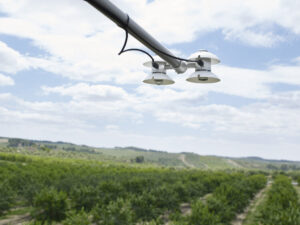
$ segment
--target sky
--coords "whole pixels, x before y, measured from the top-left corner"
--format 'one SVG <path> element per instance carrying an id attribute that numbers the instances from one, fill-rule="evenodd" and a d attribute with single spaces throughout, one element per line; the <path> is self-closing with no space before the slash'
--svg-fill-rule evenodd
<path id="1" fill-rule="evenodd" d="M 214 84 L 193 84 L 185 80 L 193 71 L 189 70 L 182 75 L 168 70 L 168 74 L 176 83 L 169 86 L 159 86 L 149 85 L 142 82 L 150 71 L 142 65 L 149 58 L 138 52 L 132 52 L 117 56 L 124 42 L 124 31 L 83 0 L 54 0 L 50 1 L 30 0 L 0 0 L 0 136 L 25 138 L 39 140 L 63 141 L 100 147 L 130 146 L 174 152 L 194 152 L 202 155 L 239 156 L 258 156 L 271 159 L 281 159 L 300 160 L 300 0 L 228 0 L 224 1 L 214 0 L 110 0 L 177 56 L 186 57 L 200 49 L 206 49 L 219 57 L 222 63 L 212 66 L 212 70 L 222 81 Z M 141 48 L 147 50 L 131 36 L 127 47 Z"/>

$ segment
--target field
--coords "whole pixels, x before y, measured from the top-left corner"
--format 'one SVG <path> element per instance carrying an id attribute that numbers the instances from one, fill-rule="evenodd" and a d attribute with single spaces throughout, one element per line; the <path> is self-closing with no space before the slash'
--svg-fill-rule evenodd
<path id="1" fill-rule="evenodd" d="M 221 169 L 240 169 L 263 170 L 277 171 L 280 170 L 288 171 L 289 170 L 300 171 L 300 162 L 273 160 L 267 160 L 255 157 L 239 158 L 235 158 L 212 156 L 205 156 L 186 152 L 176 153 L 171 153 L 149 149 L 144 149 L 133 147 L 96 148 L 84 145 L 78 145 L 62 142 L 39 141 L 10 138 L 0 138 L 0 147 L 2 152 L 18 153 L 36 156 L 48 156 L 62 158 L 69 158 L 90 159 L 109 162 L 130 163 L 139 163 L 145 165 L 181 168 L 192 168 L 220 170 Z"/>
<path id="2" fill-rule="evenodd" d="M 298 186 L 300 174 L 297 170 L 290 170 L 285 172 L 277 170 L 251 170 L 242 166 L 244 162 L 234 161 L 234 159 L 209 156 L 201 156 L 188 153 L 171 154 L 164 152 L 149 151 L 133 148 L 100 149 L 63 143 L 57 144 L 43 142 L 29 143 L 12 142 L 14 147 L 8 145 L 9 141 L 1 142 L 7 144 L 0 148 L 0 225 L 7 224 L 44 224 L 83 225 L 87 224 L 114 225 L 157 225 L 161 224 L 176 225 L 271 225 L 296 225 L 300 224 L 300 208 L 298 195 L 300 191 Z"/>
<path id="3" fill-rule="evenodd" d="M 147 168 L 117 164 L 111 164 L 75 159 L 62 160 L 54 158 L 31 157 L 23 155 L 0 153 L 1 163 L 1 181 L 0 192 L 2 196 L 0 207 L 0 212 L 5 215 L 13 207 L 22 207 L 29 208 L 31 216 L 35 221 L 48 222 L 62 222 L 66 224 L 72 220 L 86 220 L 87 225 L 93 221 L 98 224 L 134 224 L 146 222 L 151 222 L 157 224 L 163 224 L 166 220 L 176 222 L 193 224 L 201 210 L 213 210 L 218 212 L 220 222 L 228 222 L 233 219 L 235 214 L 245 207 L 254 194 L 266 184 L 266 177 L 262 174 L 255 174 L 244 172 L 217 172 L 194 170 L 159 168 Z M 180 206 L 183 202 L 191 204 L 192 212 L 190 216 L 184 216 L 180 214 Z M 209 193 L 213 194 L 205 200 L 211 209 L 203 205 L 201 198 Z M 234 203 L 228 207 L 228 211 L 224 211 L 220 206 L 229 206 L 229 202 Z M 213 216 L 212 213 L 207 219 Z"/>

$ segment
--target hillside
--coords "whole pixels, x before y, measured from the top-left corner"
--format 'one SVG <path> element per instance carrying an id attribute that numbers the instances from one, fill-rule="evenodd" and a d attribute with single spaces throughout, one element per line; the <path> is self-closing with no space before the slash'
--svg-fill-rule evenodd
<path id="1" fill-rule="evenodd" d="M 189 168 L 212 169 L 246 169 L 293 170 L 300 170 L 300 162 L 281 160 L 268 160 L 257 157 L 237 158 L 210 156 L 204 156 L 192 153 L 185 152 L 179 153 L 171 153 L 149 149 L 144 149 L 133 147 L 96 148 L 84 145 L 76 145 L 71 143 L 61 142 L 42 141 L 0 137 L 0 152 L 13 152 L 27 155 L 50 156 L 65 158 L 79 158 L 103 161 L 125 163 L 170 167 Z"/>

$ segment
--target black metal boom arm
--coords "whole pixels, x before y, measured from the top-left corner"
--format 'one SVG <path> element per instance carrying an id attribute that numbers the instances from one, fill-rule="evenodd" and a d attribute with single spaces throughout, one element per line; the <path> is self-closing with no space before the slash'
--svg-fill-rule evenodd
<path id="1" fill-rule="evenodd" d="M 167 62 L 174 68 L 177 73 L 184 73 L 187 69 L 186 63 L 182 61 L 177 57 L 173 55 L 170 51 L 161 44 L 148 33 L 132 19 L 128 20 L 129 16 L 122 11 L 116 6 L 108 0 L 84 0 L 93 6 L 102 13 L 119 26 L 124 29 L 126 28 L 128 32 L 145 46 L 154 52 Z"/>

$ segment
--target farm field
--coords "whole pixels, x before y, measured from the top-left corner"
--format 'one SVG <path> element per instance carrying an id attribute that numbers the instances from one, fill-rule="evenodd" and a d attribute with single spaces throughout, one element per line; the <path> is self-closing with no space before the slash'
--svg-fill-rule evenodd
<path id="1" fill-rule="evenodd" d="M 1 180 L 0 191 L 1 195 L 0 212 L 3 220 L 8 219 L 4 215 L 11 214 L 18 209 L 22 209 L 24 215 L 35 225 L 37 220 L 42 223 L 85 224 L 142 224 L 147 222 L 153 224 L 202 224 L 228 223 L 246 206 L 250 200 L 266 183 L 266 176 L 258 173 L 230 171 L 226 172 L 185 169 L 158 168 L 130 166 L 122 164 L 112 164 L 76 159 L 61 160 L 57 158 L 24 156 L 19 154 L 0 153 L 0 176 Z M 181 214 L 181 207 L 183 203 L 191 205 L 191 214 L 187 215 Z M 204 201 L 201 197 L 206 196 L 210 194 Z M 200 216 L 206 214 L 206 218 Z M 199 219 L 204 221 L 199 223 Z"/>
<path id="2" fill-rule="evenodd" d="M 40 224 L 60 224 L 67 225 L 71 224 L 140 225 L 158 225 L 162 224 L 175 225 L 261 225 L 277 224 L 298 225 L 299 219 L 299 173 L 295 171 L 283 172 L 284 171 L 251 170 L 243 168 L 230 168 L 225 165 L 221 170 L 196 167 L 197 163 L 202 164 L 184 153 L 178 154 L 185 166 L 165 166 L 154 163 L 146 163 L 140 157 L 141 163 L 134 160 L 119 161 L 106 158 L 102 161 L 99 154 L 92 158 L 93 153 L 89 151 L 56 151 L 44 146 L 36 146 L 28 148 L 19 147 L 0 147 L 0 225 L 9 224 L 23 224 L 27 225 Z M 206 157 L 207 166 L 214 163 L 215 158 Z M 166 157 L 173 158 L 167 153 L 162 153 Z M 225 159 L 221 162 L 227 162 L 232 159 Z M 150 154 L 161 154 L 154 152 L 146 152 Z"/>
<path id="3" fill-rule="evenodd" d="M 300 224 L 300 215 L 299 192 L 299 187 L 296 182 L 292 182 L 291 178 L 283 175 L 279 175 L 274 178 L 274 182 L 268 185 L 268 187 L 261 197 L 256 203 L 252 210 L 248 214 L 246 219 L 243 224 L 245 225 L 266 224 L 278 224 L 295 225 Z"/>

